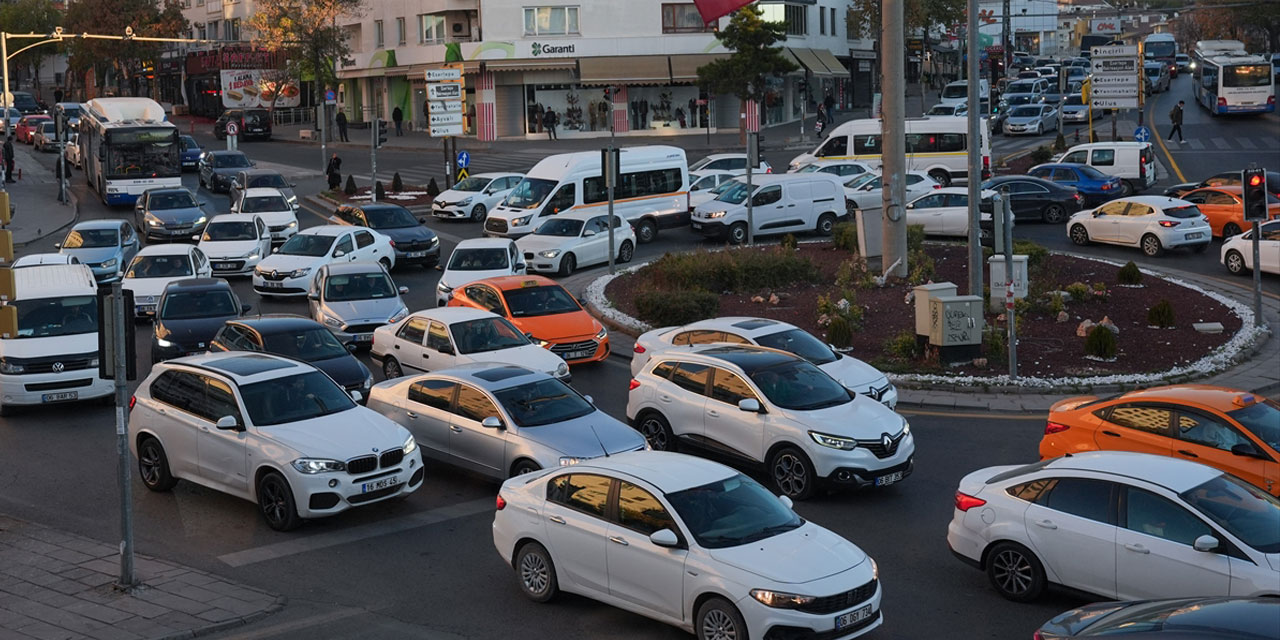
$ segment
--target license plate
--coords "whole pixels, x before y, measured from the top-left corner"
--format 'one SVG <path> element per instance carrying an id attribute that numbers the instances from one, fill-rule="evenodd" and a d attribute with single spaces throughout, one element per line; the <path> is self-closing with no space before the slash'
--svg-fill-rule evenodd
<path id="1" fill-rule="evenodd" d="M 1203 234 L 1199 232 L 1192 233 L 1186 233 L 1186 239 L 1196 239 L 1201 238 Z"/>
<path id="2" fill-rule="evenodd" d="M 73 400 L 78 399 L 78 391 L 66 391 L 68 392 L 47 393 L 42 395 L 42 402 L 46 403 Z"/>
<path id="3" fill-rule="evenodd" d="M 236 268 L 235 263 L 225 262 L 216 262 L 212 264 L 212 268 L 222 270 L 231 270 Z"/>
<path id="4" fill-rule="evenodd" d="M 835 629 L 838 630 L 854 625 L 871 617 L 872 609 L 872 605 L 867 605 L 855 610 L 838 616 L 835 620 Z"/>
<path id="5" fill-rule="evenodd" d="M 703 225 L 701 223 L 693 222 L 691 225 L 693 229 L 697 230 L 702 229 Z"/>
<path id="6" fill-rule="evenodd" d="M 361 493 L 367 493 L 380 490 L 394 486 L 398 483 L 398 478 L 394 476 L 390 476 L 366 483 L 362 483 L 361 488 Z"/>
<path id="7" fill-rule="evenodd" d="M 903 471 L 898 471 L 886 475 L 877 477 L 875 480 L 875 486 L 886 486 L 902 480 L 903 476 Z"/>
<path id="8" fill-rule="evenodd" d="M 269 281 L 264 281 L 262 284 L 263 288 L 275 289 L 278 288 L 283 288 L 283 282 Z"/>
<path id="9" fill-rule="evenodd" d="M 154 313 L 157 305 L 151 304 L 146 305 L 137 305 L 136 310 L 138 314 L 143 314 Z"/>
<path id="10" fill-rule="evenodd" d="M 363 333 L 359 334 L 355 334 L 352 339 L 356 342 L 371 342 L 372 338 L 372 333 Z"/>
<path id="11" fill-rule="evenodd" d="M 423 257 L 428 253 L 425 251 L 416 251 L 412 252 L 409 252 L 405 255 L 409 258 L 414 258 Z"/>
<path id="12" fill-rule="evenodd" d="M 574 351 L 570 352 L 565 352 L 562 357 L 566 360 L 570 360 L 586 358 L 592 355 L 593 351 Z"/>

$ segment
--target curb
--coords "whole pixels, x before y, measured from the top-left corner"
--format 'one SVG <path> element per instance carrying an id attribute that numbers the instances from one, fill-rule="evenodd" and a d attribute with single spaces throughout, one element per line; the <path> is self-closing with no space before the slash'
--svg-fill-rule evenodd
<path id="1" fill-rule="evenodd" d="M 68 195 L 71 200 L 70 206 L 74 208 L 73 215 L 70 221 L 54 229 L 48 231 L 30 240 L 22 242 L 15 242 L 13 245 L 14 249 L 22 248 L 53 236 L 74 225 L 79 221 L 81 211 L 79 199 L 70 188 L 68 191 Z"/>
<path id="2" fill-rule="evenodd" d="M 253 623 L 266 618 L 282 610 L 287 603 L 287 598 L 282 595 L 276 597 L 272 604 L 262 611 L 201 627 L 159 637 L 155 640 L 186 640 L 192 638 L 206 636 Z"/>

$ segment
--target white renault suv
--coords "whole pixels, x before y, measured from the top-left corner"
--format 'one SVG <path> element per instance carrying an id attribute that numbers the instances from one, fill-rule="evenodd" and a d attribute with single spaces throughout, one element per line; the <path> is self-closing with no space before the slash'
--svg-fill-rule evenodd
<path id="1" fill-rule="evenodd" d="M 882 624 L 877 563 L 850 541 L 793 513 L 789 499 L 776 497 L 752 479 L 720 464 L 679 454 L 639 451 L 594 458 L 574 465 L 511 478 L 500 488 L 492 529 L 495 548 L 516 573 L 521 590 L 533 601 L 546 602 L 562 591 L 579 594 L 695 633 L 699 640 L 742 638 L 823 638 L 845 640 L 861 636 Z"/>
<path id="2" fill-rule="evenodd" d="M 421 454 L 410 432 L 375 412 L 360 406 L 324 373 L 306 363 L 263 353 L 226 352 L 185 357 L 156 364 L 130 400 L 129 440 L 144 486 L 154 491 L 168 491 L 182 478 L 257 503 L 269 526 L 280 531 L 294 529 L 305 519 L 332 515 L 354 507 L 408 494 L 421 487 L 424 475 Z"/>
<path id="3" fill-rule="evenodd" d="M 907 420 L 878 402 L 849 390 L 815 365 L 788 352 L 754 346 L 717 344 L 659 353 L 631 379 L 626 416 L 656 450 L 670 451 L 679 446 L 693 445 L 733 456 L 752 466 L 764 465 L 779 491 L 794 499 L 810 498 L 820 482 L 856 487 L 884 486 L 901 481 L 913 471 L 914 442 Z"/>

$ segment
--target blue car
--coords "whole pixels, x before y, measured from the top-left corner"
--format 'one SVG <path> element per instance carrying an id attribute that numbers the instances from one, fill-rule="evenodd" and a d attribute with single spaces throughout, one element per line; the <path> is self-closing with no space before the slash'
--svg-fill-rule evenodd
<path id="1" fill-rule="evenodd" d="M 1075 188 L 1084 200 L 1082 204 L 1086 208 L 1095 206 L 1121 196 L 1123 191 L 1122 182 L 1119 178 L 1107 175 L 1088 165 L 1077 163 L 1049 163 L 1035 166 L 1029 171 L 1028 175 Z"/>
<path id="2" fill-rule="evenodd" d="M 140 249 L 141 241 L 132 224 L 118 219 L 99 219 L 78 222 L 67 234 L 63 240 L 55 245 L 60 254 L 71 256 L 91 268 L 98 283 L 103 284 L 119 280 L 129 264 Z"/>
<path id="3" fill-rule="evenodd" d="M 198 162 L 203 150 L 197 141 L 190 135 L 180 135 L 182 148 L 181 155 L 181 168 L 184 170 L 197 168 Z"/>

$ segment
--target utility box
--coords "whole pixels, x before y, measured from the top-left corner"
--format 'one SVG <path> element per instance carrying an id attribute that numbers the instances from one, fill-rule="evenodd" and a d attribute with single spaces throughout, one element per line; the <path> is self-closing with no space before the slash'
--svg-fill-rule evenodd
<path id="1" fill-rule="evenodd" d="M 930 301 L 930 322 L 929 341 L 932 346 L 938 349 L 939 359 L 944 364 L 967 361 L 981 356 L 981 346 L 984 320 L 981 296 L 972 295 L 960 296 L 934 296 Z"/>
<path id="2" fill-rule="evenodd" d="M 856 225 L 858 245 L 860 254 L 867 259 L 882 256 L 882 236 L 883 222 L 880 208 L 866 210 L 858 209 L 854 211 L 853 218 Z"/>
<path id="3" fill-rule="evenodd" d="M 1004 255 L 995 255 L 988 259 L 990 278 L 990 284 L 989 307 L 991 311 L 998 312 L 1004 310 L 1007 283 L 1008 279 L 1006 275 L 1006 261 Z M 1014 298 L 1019 299 L 1027 298 L 1028 292 L 1028 257 L 1024 255 L 1012 255 L 1013 266 Z"/>
<path id="4" fill-rule="evenodd" d="M 948 282 L 919 285 L 913 288 L 915 307 L 915 331 L 918 336 L 929 336 L 931 332 L 931 301 L 935 296 L 954 297 L 957 292 L 957 285 Z"/>

